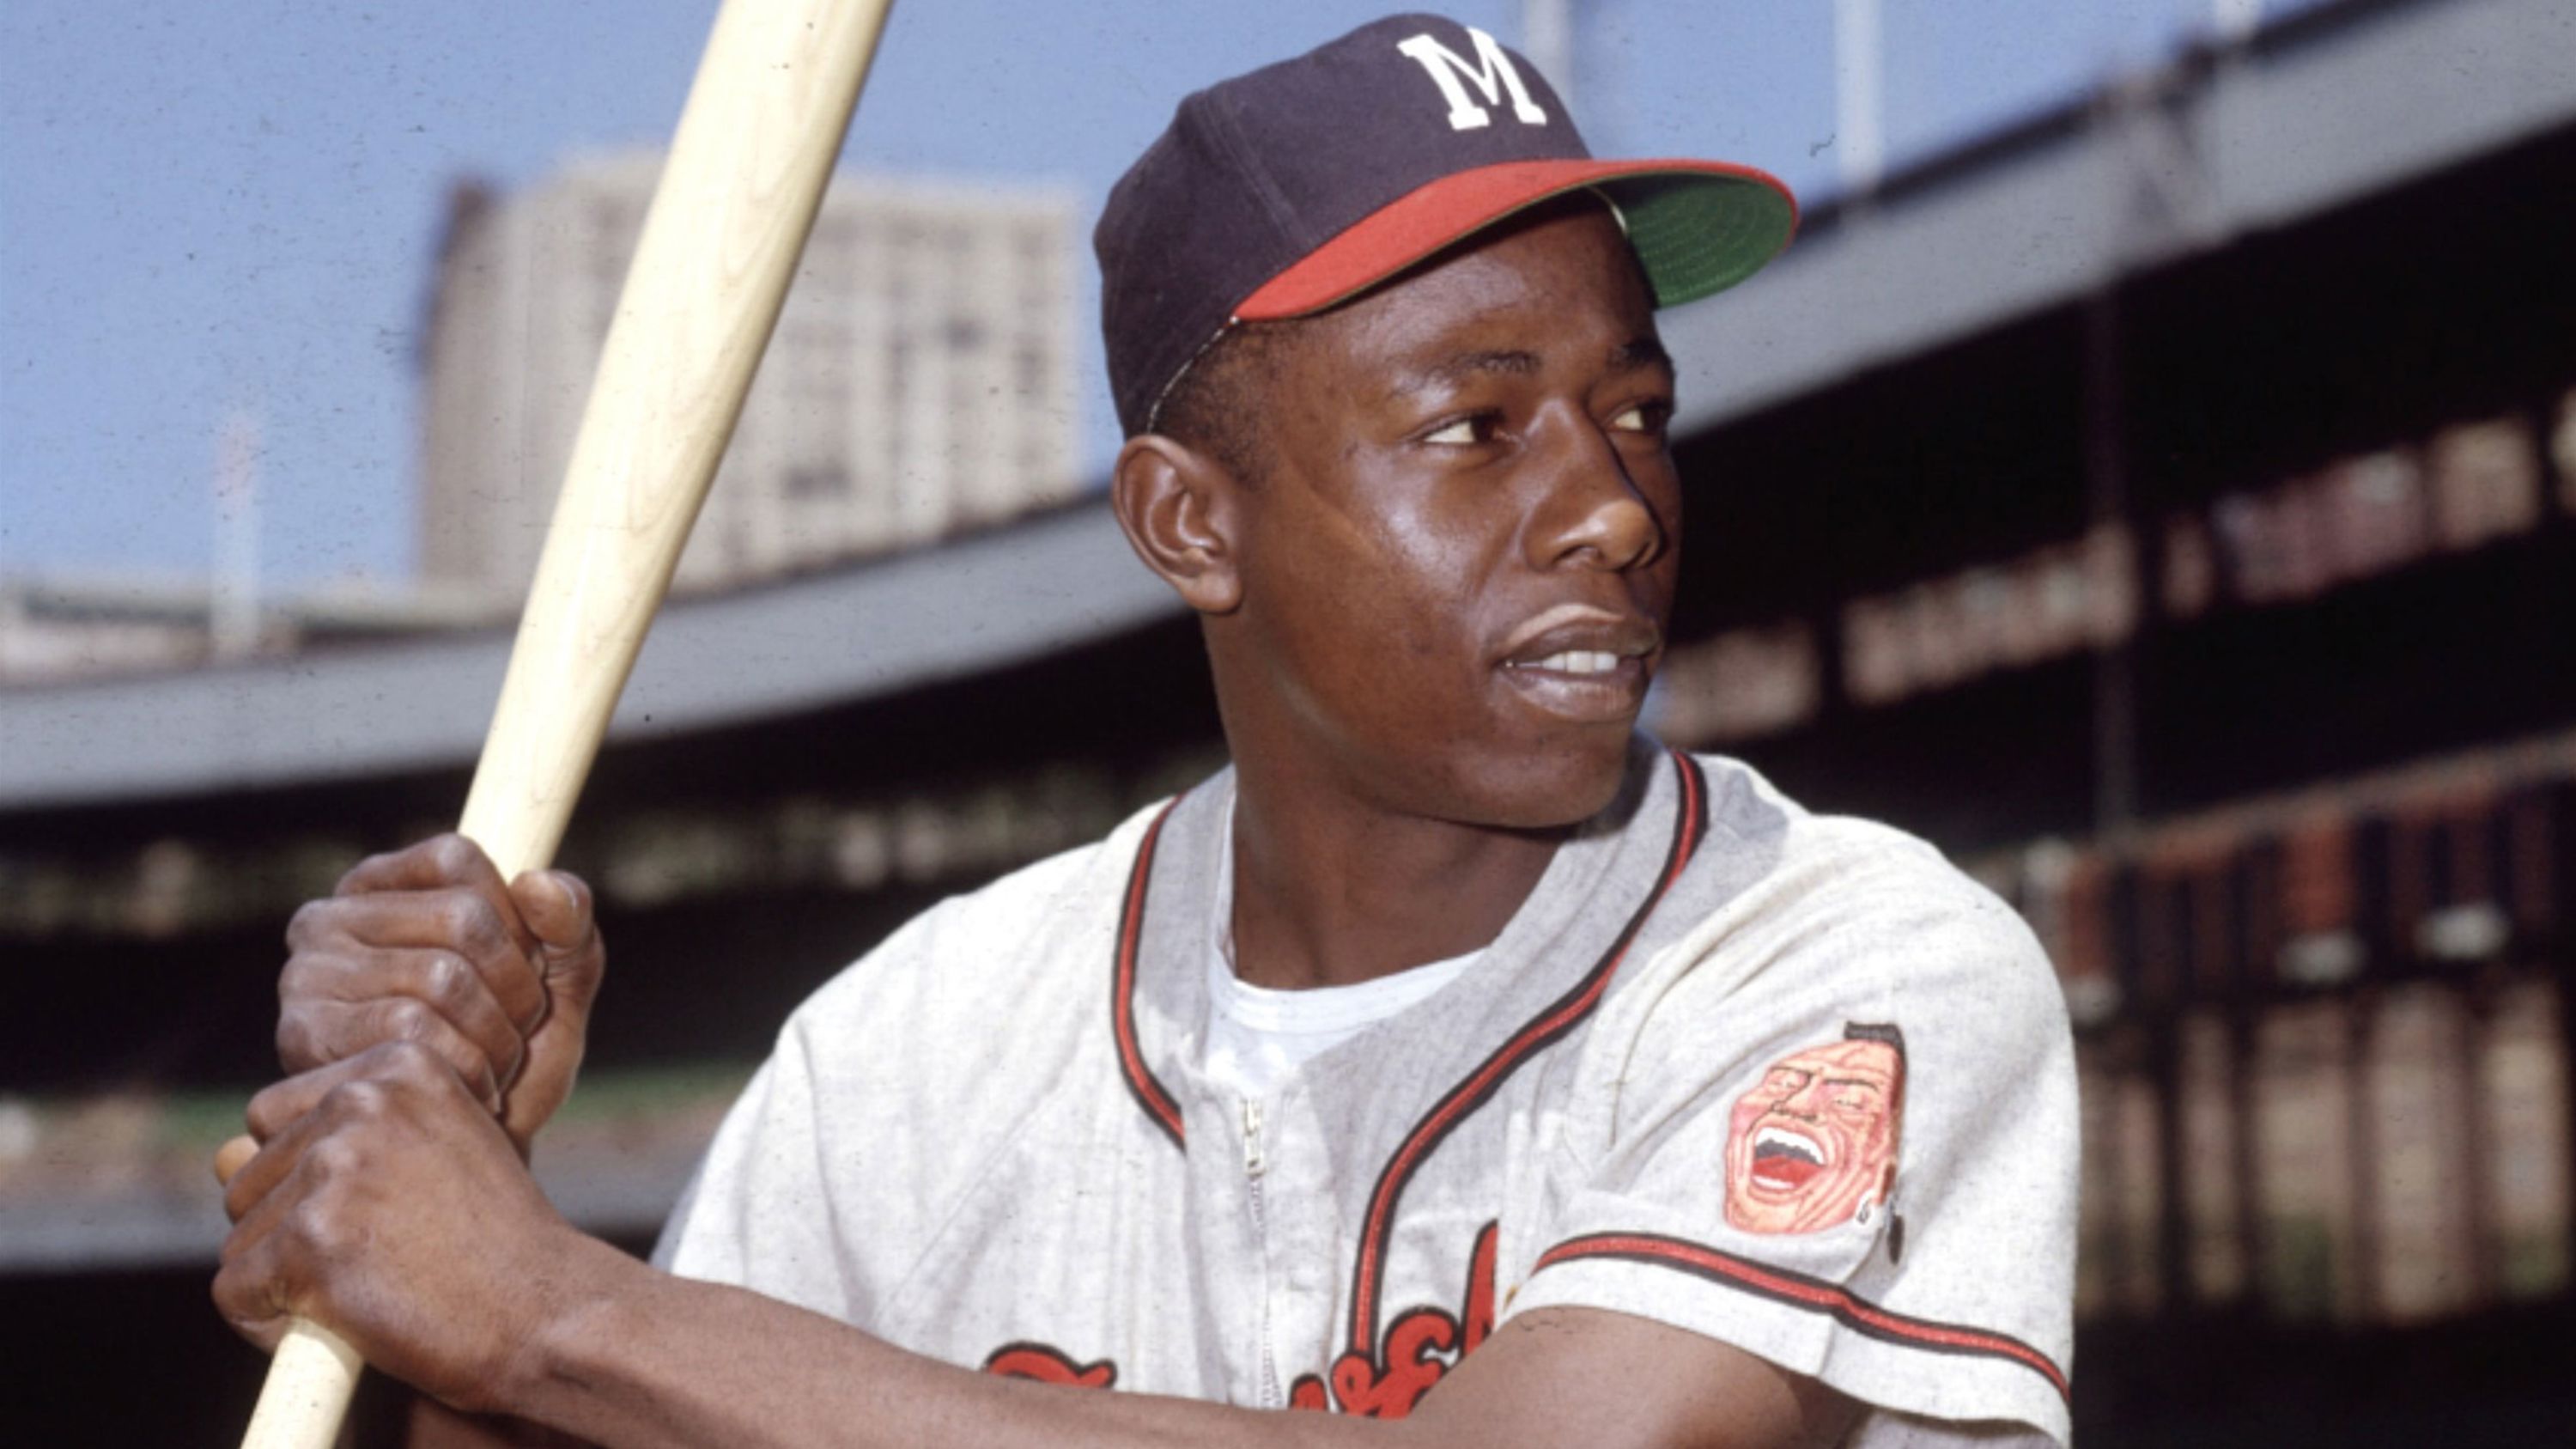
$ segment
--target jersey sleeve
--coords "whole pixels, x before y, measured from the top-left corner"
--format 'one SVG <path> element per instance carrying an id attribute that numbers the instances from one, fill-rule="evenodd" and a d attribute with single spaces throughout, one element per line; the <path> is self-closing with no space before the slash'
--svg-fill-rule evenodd
<path id="1" fill-rule="evenodd" d="M 879 1031 L 886 1024 L 919 1021 L 918 987 L 942 926 L 960 914 L 953 901 L 915 918 L 808 998 L 784 1023 L 772 1051 L 728 1112 L 664 1227 L 652 1259 L 656 1267 L 683 1276 L 742 1287 L 848 1322 L 862 1322 L 874 1305 L 867 1268 L 842 1221 L 865 1182 L 881 1177 L 907 1182 L 929 1179 L 918 1138 L 879 1129 L 907 1115 L 905 1061 Z M 913 1226 L 900 1205 L 870 1201 L 865 1211 L 873 1241 L 900 1237 Z"/>
<path id="2" fill-rule="evenodd" d="M 1651 958 L 1585 1048 L 1554 1203 L 1505 1315 L 1566 1304 L 1627 1312 L 1721 1339 L 1873 1406 L 1855 1443 L 1871 1445 L 2065 1441 L 2078 1159 L 2072 1045 L 2059 988 L 2033 937 L 2006 905 L 1906 837 L 1854 824 L 1861 836 L 1787 867 Z"/>
<path id="3" fill-rule="evenodd" d="M 1065 853 L 928 909 L 819 987 L 790 1015 L 769 1057 L 730 1109 L 663 1232 L 653 1262 L 679 1275 L 740 1286 L 868 1329 L 882 1328 L 888 1304 L 955 1216 L 957 1204 L 1026 1120 L 1028 1100 L 1077 1063 L 1085 1038 L 1058 1025 L 1073 1018 L 1068 1002 L 1091 999 L 1090 981 L 1050 969 L 1049 941 L 1108 939 L 1116 901 L 1097 882 L 1117 861 L 1094 845 Z"/>
<path id="4" fill-rule="evenodd" d="M 742 1287 L 841 1319 L 851 1319 L 853 1306 L 842 1289 L 818 1134 L 813 1077 L 800 1034 L 791 1026 L 728 1113 L 666 1224 L 652 1258 L 655 1267 L 681 1276 Z"/>

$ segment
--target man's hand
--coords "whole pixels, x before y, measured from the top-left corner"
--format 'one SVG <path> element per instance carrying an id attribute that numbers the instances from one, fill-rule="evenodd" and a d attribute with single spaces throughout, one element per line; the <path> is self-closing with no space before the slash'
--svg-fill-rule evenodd
<path id="1" fill-rule="evenodd" d="M 213 1300 L 238 1333 L 272 1348 L 292 1316 L 323 1322 L 350 1342 L 369 1362 L 456 1408 L 478 1413 L 501 1407 L 532 1368 L 536 1336 L 554 1316 L 589 1291 L 584 1273 L 627 1264 L 616 1250 L 584 1237 L 554 1212 L 492 1115 L 438 1053 L 415 1041 L 383 1045 L 272 1087 L 254 1099 L 248 1115 L 261 1148 L 227 1183 L 225 1206 L 236 1225 L 223 1247 Z"/>
<path id="2" fill-rule="evenodd" d="M 299 909 L 286 934 L 291 953 L 280 979 L 279 1055 L 289 1073 L 306 1073 L 393 1041 L 428 1047 L 497 1116 L 521 1155 L 571 1091 L 605 962 L 588 889 L 578 878 L 560 871 L 527 872 L 508 884 L 474 842 L 449 833 L 360 863 L 340 880 L 335 895 Z"/>

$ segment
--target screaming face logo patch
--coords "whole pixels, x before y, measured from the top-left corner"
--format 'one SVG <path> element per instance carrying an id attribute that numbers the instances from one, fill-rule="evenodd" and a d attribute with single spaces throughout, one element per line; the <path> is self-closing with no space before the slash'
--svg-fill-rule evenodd
<path id="1" fill-rule="evenodd" d="M 1729 1223 L 1740 1230 L 1771 1235 L 1820 1231 L 1882 1209 L 1894 1191 L 1905 1076 L 1904 1037 L 1893 1025 L 1847 1024 L 1843 1040 L 1802 1049 L 1773 1063 L 1732 1108 L 1726 1160 L 1725 1210 Z"/>

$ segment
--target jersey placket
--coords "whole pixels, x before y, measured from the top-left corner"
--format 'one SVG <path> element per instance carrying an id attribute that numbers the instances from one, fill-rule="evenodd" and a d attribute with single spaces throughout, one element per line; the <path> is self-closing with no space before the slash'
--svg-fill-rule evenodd
<path id="1" fill-rule="evenodd" d="M 1259 1099 L 1247 1096 L 1239 1099 L 1246 1201 L 1257 1267 L 1256 1282 L 1260 1303 L 1258 1338 L 1259 1406 L 1266 1409 L 1281 1407 L 1272 1318 L 1271 1251 L 1263 1183 L 1267 1167 L 1263 1137 L 1264 1111 Z"/>

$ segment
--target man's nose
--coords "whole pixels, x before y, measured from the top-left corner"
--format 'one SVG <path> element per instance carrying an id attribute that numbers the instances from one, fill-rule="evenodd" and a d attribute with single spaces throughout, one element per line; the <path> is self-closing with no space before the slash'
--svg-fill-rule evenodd
<path id="1" fill-rule="evenodd" d="M 1579 408 L 1567 408 L 1551 420 L 1550 439 L 1540 464 L 1546 471 L 1547 492 L 1533 536 L 1535 562 L 1550 568 L 1569 564 L 1618 573 L 1651 562 L 1666 544 L 1666 529 L 1635 484 L 1617 448 L 1601 427 Z"/>

